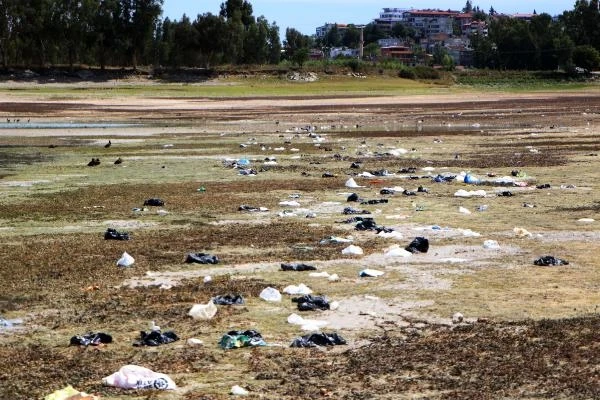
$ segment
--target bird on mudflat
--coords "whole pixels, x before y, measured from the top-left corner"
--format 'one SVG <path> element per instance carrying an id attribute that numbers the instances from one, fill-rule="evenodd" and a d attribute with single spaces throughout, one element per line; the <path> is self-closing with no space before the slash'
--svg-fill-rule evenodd
<path id="1" fill-rule="evenodd" d="M 107 144 L 104 144 L 106 145 L 103 147 L 108 148 L 110 147 L 112 143 L 111 144 L 111 140 L 109 140 Z"/>

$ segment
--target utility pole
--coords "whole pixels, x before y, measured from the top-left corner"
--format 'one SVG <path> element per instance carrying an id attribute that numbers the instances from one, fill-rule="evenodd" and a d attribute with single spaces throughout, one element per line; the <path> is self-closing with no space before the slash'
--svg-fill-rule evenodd
<path id="1" fill-rule="evenodd" d="M 364 29 L 365 25 L 360 25 L 356 27 L 360 29 L 359 49 L 359 59 L 362 60 L 364 55 Z"/>

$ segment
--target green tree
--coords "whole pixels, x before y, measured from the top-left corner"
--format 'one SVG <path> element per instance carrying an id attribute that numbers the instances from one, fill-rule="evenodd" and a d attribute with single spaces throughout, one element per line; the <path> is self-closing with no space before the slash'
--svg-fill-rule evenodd
<path id="1" fill-rule="evenodd" d="M 274 21 L 269 27 L 268 34 L 268 51 L 269 49 L 268 59 L 269 63 L 274 64 L 278 64 L 280 60 L 282 47 L 279 34 L 279 28 Z"/>
<path id="2" fill-rule="evenodd" d="M 114 58 L 118 44 L 120 3 L 119 0 L 101 0 L 98 9 L 93 21 L 93 28 L 94 36 L 93 40 L 96 51 L 96 59 L 102 70 L 104 70 L 106 65 L 114 63 Z"/>
<path id="3" fill-rule="evenodd" d="M 574 48 L 572 55 L 572 60 L 574 65 L 585 69 L 589 71 L 596 70 L 600 65 L 600 52 L 590 45 L 582 45 Z"/>
<path id="4" fill-rule="evenodd" d="M 465 13 L 469 13 L 473 11 L 473 9 L 472 2 L 469 0 L 467 0 L 465 5 L 462 10 Z"/>
<path id="5" fill-rule="evenodd" d="M 244 0 L 225 0 L 227 2 L 221 3 L 220 10 L 220 16 L 224 18 L 228 21 L 236 19 L 240 21 L 244 26 L 247 29 L 256 22 L 253 16 L 253 10 L 252 6 L 248 1 Z"/>
<path id="6" fill-rule="evenodd" d="M 341 44 L 346 47 L 352 48 L 356 48 L 359 46 L 360 38 L 360 29 L 355 26 L 351 24 L 344 30 L 342 37 Z"/>
<path id="7" fill-rule="evenodd" d="M 197 17 L 193 24 L 198 34 L 198 39 L 200 55 L 199 56 L 202 63 L 207 68 L 214 64 L 223 63 L 225 52 L 229 50 L 226 36 L 227 24 L 223 17 L 217 16 L 210 13 L 206 13 Z"/>
<path id="8" fill-rule="evenodd" d="M 392 37 L 399 38 L 406 38 L 408 35 L 408 30 L 406 26 L 401 23 L 397 23 L 392 26 L 392 28 L 391 33 Z"/>
<path id="9" fill-rule="evenodd" d="M 377 42 L 380 39 L 382 39 L 386 37 L 385 33 L 374 23 L 370 23 L 365 26 L 363 30 L 364 40 L 366 44 Z"/>
<path id="10" fill-rule="evenodd" d="M 290 60 L 294 61 L 294 56 L 298 51 L 302 49 L 306 49 L 308 55 L 308 50 L 311 45 L 311 38 L 308 36 L 303 34 L 297 30 L 293 28 L 286 28 L 286 37 L 283 45 L 286 58 Z"/>
<path id="11" fill-rule="evenodd" d="M 341 45 L 341 36 L 337 24 L 333 24 L 333 25 L 327 32 L 323 38 L 323 45 L 327 47 L 337 47 Z"/>
<path id="12" fill-rule="evenodd" d="M 300 68 L 302 68 L 304 63 L 309 59 L 310 50 L 306 47 L 302 47 L 302 48 L 297 49 L 294 53 L 292 57 L 292 61 L 297 64 Z"/>

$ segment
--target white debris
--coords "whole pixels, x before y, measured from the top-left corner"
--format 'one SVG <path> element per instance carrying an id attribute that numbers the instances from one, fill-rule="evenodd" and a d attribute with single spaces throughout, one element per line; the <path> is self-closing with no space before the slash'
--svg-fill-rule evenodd
<path id="1" fill-rule="evenodd" d="M 346 182 L 345 185 L 346 187 L 353 188 L 360 188 L 364 187 L 357 184 L 355 180 L 353 178 L 349 178 Z"/>
<path id="2" fill-rule="evenodd" d="M 282 298 L 281 293 L 276 289 L 271 287 L 267 287 L 260 293 L 259 297 L 266 301 L 275 302 L 280 302 Z"/>
<path id="3" fill-rule="evenodd" d="M 362 248 L 358 247 L 360 246 L 351 245 L 346 248 L 342 250 L 342 254 L 345 255 L 361 255 L 364 253 Z"/>
<path id="4" fill-rule="evenodd" d="M 461 206 L 460 208 L 459 206 L 459 212 L 466 215 L 471 214 L 471 211 L 466 208 Z"/>
<path id="5" fill-rule="evenodd" d="M 287 317 L 288 323 L 294 325 L 300 325 L 302 330 L 311 331 L 318 331 L 324 326 L 328 325 L 328 321 L 318 320 L 306 319 L 294 313 Z"/>
<path id="6" fill-rule="evenodd" d="M 487 195 L 486 194 L 485 190 L 467 191 L 463 189 L 461 189 L 454 193 L 455 198 L 456 197 L 484 197 Z"/>
<path id="7" fill-rule="evenodd" d="M 412 255 L 412 253 L 397 245 L 393 245 L 395 246 L 391 246 L 385 251 L 384 256 L 389 257 L 402 257 L 404 258 L 413 256 Z"/>
<path id="8" fill-rule="evenodd" d="M 500 248 L 500 247 L 497 241 L 493 240 L 486 240 L 485 242 L 484 240 L 483 246 L 485 249 L 496 250 Z"/>
<path id="9" fill-rule="evenodd" d="M 196 304 L 192 307 L 188 313 L 194 320 L 210 320 L 215 316 L 217 312 L 217 308 L 215 304 L 211 301 L 206 304 Z"/>
<path id="10" fill-rule="evenodd" d="M 304 284 L 302 283 L 298 285 L 290 285 L 286 286 L 283 290 L 284 293 L 292 295 L 305 295 L 313 293 L 313 291 L 308 287 Z"/>
<path id="11" fill-rule="evenodd" d="M 231 395 L 241 396 L 245 396 L 249 395 L 249 391 L 237 385 L 234 385 L 231 389 L 230 394 L 231 392 Z"/>
<path id="12" fill-rule="evenodd" d="M 125 267 L 129 267 L 134 264 L 135 261 L 133 257 L 126 252 L 124 252 L 121 257 L 117 262 L 117 266 Z"/>

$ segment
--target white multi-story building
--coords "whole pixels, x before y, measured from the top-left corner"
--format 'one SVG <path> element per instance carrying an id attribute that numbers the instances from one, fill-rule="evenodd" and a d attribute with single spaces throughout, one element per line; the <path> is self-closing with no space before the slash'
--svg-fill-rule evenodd
<path id="1" fill-rule="evenodd" d="M 387 33 L 391 32 L 394 25 L 403 21 L 403 15 L 408 10 L 400 8 L 383 8 L 383 10 L 380 14 L 379 18 L 376 18 L 374 21 L 377 27 L 382 31 Z"/>

